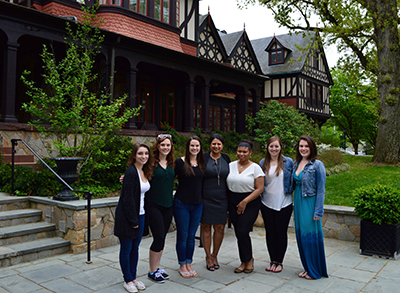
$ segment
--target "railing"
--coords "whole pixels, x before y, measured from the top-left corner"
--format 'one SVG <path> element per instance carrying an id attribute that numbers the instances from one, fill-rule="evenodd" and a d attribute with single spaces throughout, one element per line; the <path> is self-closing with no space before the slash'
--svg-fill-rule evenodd
<path id="1" fill-rule="evenodd" d="M 12 166 L 11 179 L 11 194 L 14 195 L 14 185 L 15 163 L 15 155 L 16 151 L 15 148 L 18 144 L 19 141 L 23 143 L 54 175 L 70 190 L 75 193 L 80 193 L 84 194 L 84 198 L 87 199 L 88 220 L 88 226 L 87 230 L 88 236 L 87 259 L 86 263 L 91 264 L 90 250 L 91 236 L 91 200 L 93 193 L 89 191 L 79 191 L 75 190 L 64 180 L 32 149 L 24 140 L 20 139 L 11 139 L 12 149 L 12 163 L 11 168 Z"/>

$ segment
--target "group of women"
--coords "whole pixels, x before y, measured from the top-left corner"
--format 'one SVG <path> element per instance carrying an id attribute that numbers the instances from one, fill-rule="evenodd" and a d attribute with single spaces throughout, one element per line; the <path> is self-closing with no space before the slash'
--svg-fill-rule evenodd
<path id="1" fill-rule="evenodd" d="M 174 160 L 174 151 L 172 138 L 167 134 L 159 134 L 153 148 L 153 155 L 146 144 L 136 144 L 130 156 L 126 173 L 121 178 L 123 185 L 118 205 L 116 209 L 114 234 L 120 239 L 120 264 L 124 279 L 124 288 L 129 292 L 137 292 L 145 289 L 145 285 L 136 279 L 139 246 L 144 229 L 146 218 L 154 239 L 149 251 L 149 267 L 148 278 L 155 282 L 162 283 L 170 277 L 165 270 L 159 268 L 166 238 L 173 216 L 176 224 L 176 250 L 179 266 L 179 274 L 184 278 L 191 278 L 199 276 L 192 266 L 196 232 L 201 222 L 201 237 L 205 253 L 206 268 L 211 272 L 219 269 L 218 255 L 224 236 L 224 231 L 228 215 L 235 231 L 241 264 L 233 271 L 237 273 L 251 273 L 254 268 L 254 261 L 250 233 L 260 210 L 265 223 L 267 247 L 271 259 L 267 271 L 278 273 L 283 269 L 283 261 L 287 246 L 287 229 L 291 215 L 294 208 L 296 237 L 300 256 L 304 270 L 298 277 L 309 279 L 327 277 L 321 220 L 322 215 L 325 189 L 325 169 L 323 163 L 316 159 L 317 151 L 315 143 L 311 137 L 305 135 L 300 137 L 296 149 L 296 161 L 282 155 L 282 143 L 278 137 L 270 137 L 265 157 L 258 165 L 250 160 L 254 144 L 248 140 L 242 140 L 237 147 L 237 160 L 233 162 L 223 153 L 224 139 L 219 133 L 210 136 L 210 152 L 203 154 L 201 139 L 194 135 L 187 140 L 185 156 Z M 173 197 L 174 178 L 178 180 L 177 190 Z"/>

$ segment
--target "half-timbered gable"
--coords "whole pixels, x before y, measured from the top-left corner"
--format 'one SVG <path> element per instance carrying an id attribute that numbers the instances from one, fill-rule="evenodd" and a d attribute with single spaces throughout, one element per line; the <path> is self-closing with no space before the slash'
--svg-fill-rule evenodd
<path id="1" fill-rule="evenodd" d="M 256 74 L 261 74 L 261 68 L 258 63 L 257 58 L 247 35 L 246 31 L 242 31 L 228 34 L 220 32 L 221 39 L 224 45 L 230 60 L 230 64 L 235 68 Z"/>
<path id="2" fill-rule="evenodd" d="M 209 13 L 208 15 L 204 15 L 200 16 L 199 22 L 200 22 L 199 34 L 198 53 L 198 57 L 211 60 L 216 62 L 223 63 L 227 60 L 227 54 L 218 32 Z"/>
<path id="3" fill-rule="evenodd" d="M 257 56 L 260 65 L 263 73 L 271 79 L 265 82 L 264 91 L 264 96 L 262 100 L 275 99 L 294 107 L 311 118 L 320 122 L 325 122 L 329 117 L 329 86 L 333 84 L 329 69 L 322 46 L 310 46 L 316 41 L 314 32 L 306 34 L 288 34 L 253 40 L 252 44 Z"/>

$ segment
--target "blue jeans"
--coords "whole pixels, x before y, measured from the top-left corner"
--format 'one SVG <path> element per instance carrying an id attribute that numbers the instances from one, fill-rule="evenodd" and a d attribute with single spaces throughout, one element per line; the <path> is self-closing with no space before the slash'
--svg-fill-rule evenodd
<path id="1" fill-rule="evenodd" d="M 178 199 L 174 199 L 174 215 L 176 226 L 177 233 L 176 248 L 178 259 L 179 265 L 184 265 L 187 263 L 191 264 L 193 257 L 195 245 L 195 235 L 199 225 L 202 214 L 203 204 L 194 205 L 184 204 Z"/>
<path id="2" fill-rule="evenodd" d="M 137 274 L 137 267 L 139 255 L 139 245 L 141 241 L 144 229 L 145 215 L 140 215 L 139 218 L 140 223 L 139 226 L 140 232 L 140 236 L 131 240 L 120 240 L 120 248 L 119 259 L 122 272 L 125 283 L 128 283 L 136 280 Z"/>

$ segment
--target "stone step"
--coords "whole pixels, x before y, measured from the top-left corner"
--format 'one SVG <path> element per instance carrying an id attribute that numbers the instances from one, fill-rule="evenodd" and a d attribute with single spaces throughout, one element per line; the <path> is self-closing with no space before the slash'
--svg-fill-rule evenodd
<path id="1" fill-rule="evenodd" d="M 42 210 L 28 209 L 21 209 L 23 210 L 18 210 L 4 211 L 0 212 L 0 228 L 29 223 L 32 223 L 41 221 Z"/>
<path id="2" fill-rule="evenodd" d="M 55 228 L 56 228 L 55 224 L 48 223 L 44 222 L 40 222 L 36 223 L 32 223 L 13 226 L 2 228 L 0 228 L 0 245 L 7 245 L 26 242 L 41 239 L 53 237 L 55 236 Z"/>
<path id="3" fill-rule="evenodd" d="M 32 261 L 38 259 L 52 256 L 69 252 L 70 248 L 70 242 L 59 237 L 43 239 L 10 245 L 0 247 L 0 267 L 4 267 L 21 263 L 26 262 Z"/>
<path id="4" fill-rule="evenodd" d="M 11 196 L 8 194 L 4 193 L 0 193 L 0 211 L 8 211 L 20 209 L 27 209 L 30 207 L 29 198 L 25 196 Z"/>

